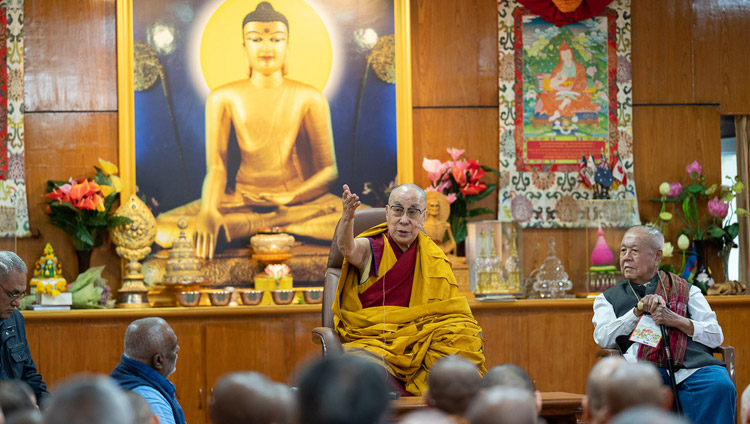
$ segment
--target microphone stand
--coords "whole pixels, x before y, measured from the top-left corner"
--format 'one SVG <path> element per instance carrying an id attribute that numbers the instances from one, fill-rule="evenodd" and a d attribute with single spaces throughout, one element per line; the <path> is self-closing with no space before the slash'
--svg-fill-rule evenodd
<path id="1" fill-rule="evenodd" d="M 669 375 L 677 412 L 679 415 L 683 415 L 683 413 L 677 390 L 676 383 L 673 366 L 671 350 L 669 336 L 664 325 L 663 324 L 659 326 L 663 336 L 663 341 L 662 345 L 667 359 L 668 371 Z"/>

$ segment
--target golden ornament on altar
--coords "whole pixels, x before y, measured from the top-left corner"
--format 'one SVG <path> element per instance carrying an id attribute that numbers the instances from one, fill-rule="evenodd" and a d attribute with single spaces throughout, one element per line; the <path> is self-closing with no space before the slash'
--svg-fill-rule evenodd
<path id="1" fill-rule="evenodd" d="M 139 261 L 149 254 L 156 235 L 156 221 L 153 215 L 146 205 L 135 195 L 131 195 L 127 202 L 120 206 L 114 214 L 130 218 L 132 222 L 111 229 L 112 238 L 119 256 L 129 261 L 126 265 L 126 272 L 123 278 L 123 284 L 119 292 L 121 296 L 118 307 L 147 307 L 148 305 L 145 295 L 148 290 L 143 281 L 142 266 Z"/>

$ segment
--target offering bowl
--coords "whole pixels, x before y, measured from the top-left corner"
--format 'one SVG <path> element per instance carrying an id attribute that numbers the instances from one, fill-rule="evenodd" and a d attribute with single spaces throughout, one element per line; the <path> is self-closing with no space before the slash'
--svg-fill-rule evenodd
<path id="1" fill-rule="evenodd" d="M 239 290 L 240 297 L 243 305 L 258 305 L 262 301 L 263 295 L 263 291 L 259 290 Z"/>
<path id="2" fill-rule="evenodd" d="M 192 307 L 197 306 L 200 302 L 202 293 L 198 291 L 183 291 L 178 293 L 177 298 L 178 302 L 181 306 L 188 307 Z"/>
<path id="3" fill-rule="evenodd" d="M 295 294 L 295 290 L 272 290 L 271 293 L 274 303 L 278 305 L 286 305 L 290 304 L 294 300 Z"/>

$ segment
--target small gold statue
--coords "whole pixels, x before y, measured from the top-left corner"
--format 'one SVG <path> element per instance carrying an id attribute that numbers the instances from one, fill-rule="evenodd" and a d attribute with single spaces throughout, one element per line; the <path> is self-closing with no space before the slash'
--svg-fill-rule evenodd
<path id="1" fill-rule="evenodd" d="M 143 282 L 144 277 L 141 272 L 142 266 L 139 261 L 149 254 L 156 235 L 156 221 L 150 210 L 134 193 L 125 204 L 121 205 L 114 214 L 127 217 L 133 221 L 128 224 L 113 228 L 111 232 L 113 241 L 116 246 L 116 251 L 121 258 L 129 260 L 126 266 L 126 272 L 123 278 L 123 284 L 119 291 L 120 295 L 119 307 L 149 307 L 145 295 L 148 289 Z"/>
<path id="2" fill-rule="evenodd" d="M 450 214 L 450 205 L 445 195 L 435 191 L 429 191 L 426 193 L 427 201 L 427 216 L 423 228 L 425 233 L 442 249 L 445 254 L 455 254 L 456 247 L 456 243 L 452 233 L 450 223 L 447 221 Z M 447 233 L 448 240 L 445 239 Z"/>

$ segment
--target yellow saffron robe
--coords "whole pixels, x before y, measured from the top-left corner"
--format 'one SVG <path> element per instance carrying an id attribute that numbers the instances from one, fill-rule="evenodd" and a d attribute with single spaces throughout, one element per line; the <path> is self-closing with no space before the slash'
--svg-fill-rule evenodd
<path id="1" fill-rule="evenodd" d="M 359 270 L 344 261 L 341 277 L 337 286 L 337 294 L 332 307 L 334 314 L 334 325 L 347 351 L 364 350 L 371 354 L 367 356 L 381 364 L 396 378 L 404 384 L 407 391 L 415 395 L 420 395 L 427 390 L 427 378 L 431 365 L 442 356 L 457 354 L 475 363 L 483 375 L 485 358 L 482 351 L 481 329 L 473 316 L 466 298 L 458 295 L 458 286 L 448 260 L 442 250 L 428 237 L 420 232 L 416 240 L 418 250 L 409 307 L 392 306 L 363 308 L 358 293 L 374 282 L 377 277 L 371 277 L 363 284 L 364 288 L 358 286 L 360 279 Z M 396 261 L 396 257 L 387 240 L 377 275 L 382 276 Z M 358 237 L 384 236 L 387 229 L 386 224 L 381 224 L 362 233 Z"/>

